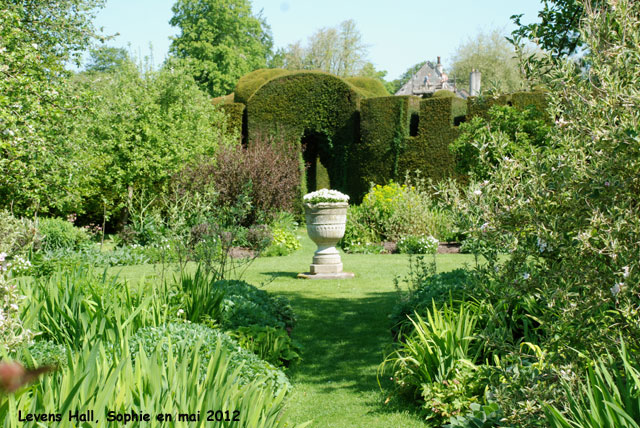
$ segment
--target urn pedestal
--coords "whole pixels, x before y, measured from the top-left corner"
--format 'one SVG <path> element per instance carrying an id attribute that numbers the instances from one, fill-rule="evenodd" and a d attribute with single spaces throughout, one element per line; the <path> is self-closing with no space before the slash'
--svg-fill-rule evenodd
<path id="1" fill-rule="evenodd" d="M 348 272 L 343 272 L 343 265 L 338 251 L 335 246 L 344 235 L 345 231 L 348 203 L 344 202 L 326 202 L 314 204 L 305 204 L 305 212 L 308 235 L 317 246 L 308 273 L 299 274 L 298 277 L 309 279 L 334 279 L 353 278 L 355 274 Z"/>

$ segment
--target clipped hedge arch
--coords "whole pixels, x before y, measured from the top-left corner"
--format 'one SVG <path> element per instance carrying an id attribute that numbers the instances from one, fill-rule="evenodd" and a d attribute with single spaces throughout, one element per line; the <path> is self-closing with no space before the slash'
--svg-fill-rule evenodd
<path id="1" fill-rule="evenodd" d="M 357 143 L 359 132 L 359 112 L 360 102 L 366 95 L 344 80 L 328 73 L 302 71 L 304 72 L 288 72 L 265 82 L 251 95 L 247 103 L 247 132 L 249 141 L 265 135 L 275 135 L 290 141 L 299 141 L 314 146 L 306 148 L 316 152 L 328 173 L 331 187 L 349 193 L 347 178 L 350 152 L 353 144 Z"/>

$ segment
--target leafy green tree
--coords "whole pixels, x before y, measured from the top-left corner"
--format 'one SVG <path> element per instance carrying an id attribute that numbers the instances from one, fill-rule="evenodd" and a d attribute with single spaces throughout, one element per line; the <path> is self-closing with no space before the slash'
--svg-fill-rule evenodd
<path id="1" fill-rule="evenodd" d="M 345 20 L 336 27 L 328 28 L 321 28 L 308 38 L 307 46 L 303 47 L 300 41 L 289 45 L 284 54 L 284 68 L 296 70 L 303 69 L 320 70 L 334 74 L 342 77 L 358 75 L 366 64 L 367 46 L 362 42 L 362 37 L 353 20 Z"/>
<path id="2" fill-rule="evenodd" d="M 261 16 L 253 14 L 249 0 L 178 0 L 172 8 L 174 14 L 170 21 L 170 25 L 179 27 L 180 34 L 174 37 L 169 51 L 182 61 L 189 70 L 200 87 L 214 97 L 230 93 L 240 77 L 254 70 L 266 67 L 273 45 L 272 36 L 269 27 Z"/>
<path id="3" fill-rule="evenodd" d="M 17 214 L 32 213 L 38 211 L 60 211 L 73 204 L 77 177 L 77 166 L 67 160 L 66 154 L 74 151 L 73 142 L 62 137 L 68 118 L 81 107 L 80 94 L 71 92 L 66 84 L 69 73 L 64 66 L 70 61 L 79 62 L 81 52 L 96 35 L 91 24 L 95 10 L 104 3 L 100 0 L 0 0 L 0 99 L 0 207 L 11 208 Z"/>
<path id="4" fill-rule="evenodd" d="M 121 66 L 126 62 L 129 61 L 129 53 L 123 48 L 104 46 L 97 47 L 90 50 L 90 58 L 88 63 L 85 67 L 86 71 L 104 72 L 112 70 Z"/>
<path id="5" fill-rule="evenodd" d="M 525 82 L 521 75 L 515 49 L 502 34 L 500 30 L 495 29 L 488 33 L 481 32 L 457 47 L 452 60 L 452 77 L 458 82 L 458 86 L 463 87 L 468 83 L 472 69 L 478 69 L 481 73 L 483 90 L 489 89 L 501 93 L 511 92 L 526 88 Z"/>
<path id="6" fill-rule="evenodd" d="M 585 0 L 543 0 L 543 8 L 539 13 L 540 22 L 525 25 L 521 24 L 522 14 L 511 16 L 518 28 L 512 33 L 515 40 L 525 39 L 536 42 L 540 47 L 558 57 L 571 55 L 579 51 L 585 45 L 580 33 L 580 25 L 585 16 Z M 604 0 L 591 0 L 589 9 L 601 9 L 605 2 Z"/>
<path id="7" fill-rule="evenodd" d="M 73 159 L 83 167 L 83 209 L 88 216 L 101 218 L 103 211 L 115 221 L 123 213 L 132 192 L 142 193 L 150 199 L 159 196 L 164 190 L 170 178 L 189 162 L 202 156 L 212 157 L 219 146 L 233 144 L 235 140 L 226 133 L 226 117 L 211 102 L 208 94 L 200 89 L 188 72 L 170 62 L 159 71 L 137 67 L 132 61 L 128 60 L 106 73 L 87 73 L 77 77 L 74 86 L 81 91 L 91 88 L 94 94 L 87 109 L 79 113 L 76 120 L 83 125 L 73 128 L 70 138 L 77 141 L 82 153 Z"/>

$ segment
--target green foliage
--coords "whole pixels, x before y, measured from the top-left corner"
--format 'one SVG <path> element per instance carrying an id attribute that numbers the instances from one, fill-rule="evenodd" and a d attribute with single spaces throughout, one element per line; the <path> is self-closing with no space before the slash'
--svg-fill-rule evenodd
<path id="1" fill-rule="evenodd" d="M 288 367 L 295 364 L 301 360 L 300 354 L 302 350 L 300 344 L 291 339 L 286 331 L 266 326 L 258 326 L 255 325 L 247 327 L 241 327 L 231 333 L 231 336 L 236 339 L 241 347 L 254 353 L 262 359 L 276 366 L 283 366 Z"/>
<path id="2" fill-rule="evenodd" d="M 370 183 L 383 183 L 401 178 L 398 166 L 399 158 L 410 134 L 411 118 L 418 110 L 419 97 L 400 96 L 398 97 L 390 97 L 366 99 L 361 102 L 360 143 L 354 147 L 351 158 L 354 166 L 354 171 L 350 175 L 352 195 L 357 202 L 369 189 Z"/>
<path id="3" fill-rule="evenodd" d="M 449 145 L 459 136 L 459 130 L 454 124 L 456 118 L 464 117 L 467 112 L 467 102 L 456 97 L 432 98 L 421 101 L 420 105 L 417 135 L 406 142 L 404 150 L 401 151 L 398 162 L 398 170 L 400 174 L 419 170 L 423 173 L 424 177 L 437 181 L 454 176 L 454 158 L 449 149 Z"/>
<path id="4" fill-rule="evenodd" d="M 532 155 L 536 148 L 547 146 L 552 128 L 541 112 L 532 105 L 520 111 L 514 107 L 494 105 L 488 110 L 488 120 L 481 117 L 474 117 L 470 122 L 462 124 L 460 128 L 460 136 L 450 147 L 456 158 L 456 169 L 460 174 L 467 175 L 473 180 L 479 181 L 486 180 L 493 169 L 505 158 L 520 158 Z M 484 149 L 490 145 L 491 150 Z"/>
<path id="5" fill-rule="evenodd" d="M 0 315 L 2 315 L 0 326 L 0 343 L 3 349 L 10 353 L 29 341 L 33 335 L 31 331 L 23 325 L 20 315 L 19 301 L 25 296 L 20 295 L 16 285 L 5 278 L 2 265 L 4 260 L 0 261 Z M 5 257 L 0 257 L 1 260 Z"/>
<path id="6" fill-rule="evenodd" d="M 291 70 L 319 70 L 342 77 L 353 76 L 357 74 L 366 63 L 367 47 L 364 43 L 354 20 L 350 19 L 340 23 L 337 27 L 319 29 L 309 37 L 307 47 L 302 47 L 300 42 L 293 43 L 282 53 L 283 67 Z"/>
<path id="7" fill-rule="evenodd" d="M 222 318 L 222 305 L 224 297 L 224 292 L 216 287 L 216 281 L 215 276 L 209 274 L 199 265 L 196 271 L 193 275 L 182 271 L 179 280 L 181 287 L 181 301 L 184 308 L 185 318 L 192 322 L 197 323 L 209 321 L 215 323 L 219 323 Z"/>
<path id="8" fill-rule="evenodd" d="M 198 85 L 212 96 L 226 95 L 232 91 L 239 78 L 249 72 L 266 66 L 267 59 L 271 52 L 273 42 L 270 29 L 260 14 L 256 15 L 251 11 L 251 3 L 247 0 L 179 0 L 171 7 L 174 14 L 169 22 L 180 29 L 180 34 L 172 38 L 170 50 L 189 70 Z"/>
<path id="9" fill-rule="evenodd" d="M 274 68 L 268 69 L 259 69 L 245 75 L 240 78 L 237 83 L 234 90 L 235 98 L 235 102 L 247 104 L 252 95 L 264 84 L 270 80 L 283 75 L 290 74 L 290 71 Z"/>
<path id="10" fill-rule="evenodd" d="M 450 423 L 444 426 L 444 428 L 490 428 L 503 426 L 501 423 L 502 416 L 503 414 L 499 406 L 495 403 L 490 403 L 486 405 L 482 405 L 477 403 L 470 403 L 470 412 L 463 416 L 456 416 L 451 418 Z"/>
<path id="11" fill-rule="evenodd" d="M 494 29 L 489 32 L 481 31 L 458 46 L 453 54 L 452 63 L 452 76 L 460 87 L 468 83 L 470 74 L 473 69 L 480 70 L 482 83 L 481 88 L 484 93 L 488 91 L 501 94 L 525 89 L 527 85 L 521 74 L 514 47 L 510 44 L 500 30 Z"/>
<path id="12" fill-rule="evenodd" d="M 73 144 L 77 141 L 65 137 L 67 127 L 81 106 L 77 99 L 84 94 L 69 89 L 67 82 L 68 72 L 64 67 L 71 61 L 77 62 L 94 35 L 91 22 L 95 9 L 105 3 L 100 0 L 74 0 L 14 1 L 2 0 L 0 4 L 0 95 L 0 122 L 3 130 L 0 134 L 0 208 L 10 209 L 18 215 L 64 210 L 77 203 L 76 180 L 82 174 L 68 154 L 80 150 Z"/>
<path id="13" fill-rule="evenodd" d="M 417 239 L 410 238 L 413 243 L 402 248 L 409 249 L 416 249 L 425 245 L 418 244 L 421 236 L 437 236 L 447 240 L 454 235 L 452 219 L 448 213 L 438 207 L 428 192 L 425 181 L 419 178 L 412 181 L 407 178 L 407 184 L 401 185 L 392 181 L 386 186 L 374 185 L 364 198 L 360 206 L 349 211 L 346 231 L 340 245 L 345 249 L 356 245 L 376 243 L 383 241 L 399 241 L 405 237 L 413 236 Z M 426 245 L 430 248 L 434 245 Z"/>
<path id="14" fill-rule="evenodd" d="M 434 254 L 437 252 L 439 241 L 431 235 L 428 236 L 406 235 L 399 240 L 397 244 L 398 246 L 398 252 L 406 254 Z"/>
<path id="15" fill-rule="evenodd" d="M 226 129 L 228 133 L 237 135 L 240 140 L 242 135 L 245 105 L 237 102 L 233 102 L 220 105 L 220 109 L 224 111 L 227 114 Z"/>
<path id="16" fill-rule="evenodd" d="M 420 257 L 415 260 L 411 259 L 410 274 L 405 280 L 409 288 L 409 293 L 403 295 L 397 304 L 393 307 L 390 317 L 392 324 L 392 330 L 394 337 L 398 336 L 401 330 L 410 327 L 409 318 L 413 313 L 424 314 L 434 303 L 439 307 L 449 302 L 455 302 L 463 300 L 473 287 L 473 280 L 469 271 L 464 269 L 455 269 L 449 272 L 435 273 L 435 265 L 424 262 L 424 257 Z"/>
<path id="17" fill-rule="evenodd" d="M 360 92 L 364 94 L 367 98 L 382 97 L 388 97 L 389 93 L 382 82 L 378 79 L 372 78 L 370 77 L 356 76 L 354 77 L 346 77 L 345 80 L 352 85 L 359 89 Z"/>
<path id="18" fill-rule="evenodd" d="M 272 240 L 268 247 L 260 255 L 268 257 L 274 256 L 284 256 L 290 254 L 299 249 L 301 245 L 295 233 L 286 229 L 276 227 L 271 230 Z"/>
<path id="19" fill-rule="evenodd" d="M 588 367 L 586 384 L 577 392 L 572 391 L 570 385 L 565 384 L 569 407 L 565 416 L 557 408 L 549 407 L 545 409 L 548 422 L 552 428 L 637 428 L 640 420 L 640 365 L 637 360 L 632 357 L 622 341 L 619 351 L 621 361 L 617 361 L 610 355 L 605 359 L 600 359 L 592 366 Z"/>
<path id="20" fill-rule="evenodd" d="M 473 342 L 478 317 L 463 304 L 456 310 L 445 304 L 439 309 L 434 302 L 424 320 L 416 312 L 411 322 L 415 330 L 403 337 L 397 349 L 390 354 L 380 366 L 378 372 L 379 377 L 389 369 L 398 392 L 411 398 L 420 400 L 425 412 L 425 417 L 438 427 L 451 416 L 458 414 L 472 402 L 476 400 L 482 389 L 481 381 L 474 375 L 475 368 L 472 342 Z"/>
<path id="21" fill-rule="evenodd" d="M 229 354 L 229 372 L 237 371 L 237 382 L 242 385 L 255 385 L 276 395 L 290 390 L 291 386 L 284 373 L 272 365 L 262 360 L 252 353 L 239 347 L 237 342 L 219 330 L 210 328 L 200 324 L 188 323 L 171 323 L 139 329 L 129 340 L 129 351 L 134 362 L 140 354 L 140 349 L 145 354 L 149 355 L 155 351 L 168 357 L 172 352 L 177 356 L 188 356 L 197 350 L 199 355 L 197 359 L 192 359 L 187 363 L 190 369 L 194 369 L 193 365 L 198 364 L 197 371 L 204 372 L 220 347 L 224 348 Z"/>
<path id="22" fill-rule="evenodd" d="M 219 146 L 233 144 L 234 140 L 226 133 L 226 115 L 214 107 L 206 94 L 199 90 L 194 80 L 178 67 L 166 67 L 158 71 L 141 71 L 133 64 L 129 62 L 111 72 L 83 75 L 77 81 L 77 86 L 95 91 L 89 110 L 80 113 L 76 119 L 83 124 L 73 131 L 76 137 L 82 141 L 83 154 L 76 161 L 85 168 L 83 191 L 84 205 L 80 208 L 101 222 L 103 214 L 120 216 L 134 194 L 143 194 L 150 199 L 157 197 L 165 191 L 171 177 L 183 168 L 186 163 L 202 156 L 212 156 Z"/>
<path id="23" fill-rule="evenodd" d="M 143 287 L 135 294 L 130 293 L 128 287 L 115 279 L 108 279 L 106 275 L 98 276 L 86 268 L 79 268 L 74 270 L 57 274 L 47 279 L 38 279 L 28 288 L 23 288 L 22 292 L 33 302 L 39 302 L 26 308 L 23 317 L 27 326 L 32 330 L 41 332 L 40 340 L 48 340 L 77 350 L 86 339 L 112 341 L 122 339 L 123 329 L 126 325 L 129 332 L 146 325 L 153 324 L 151 297 L 143 298 Z"/>
<path id="24" fill-rule="evenodd" d="M 253 325 L 292 329 L 295 324 L 295 317 L 288 300 L 282 297 L 272 297 L 265 291 L 257 288 L 243 281 L 232 280 L 218 281 L 215 285 L 217 289 L 224 293 L 222 320 L 222 326 L 229 331 L 242 326 L 249 326 Z"/>
<path id="25" fill-rule="evenodd" d="M 38 220 L 38 231 L 41 237 L 41 248 L 46 251 L 59 250 L 77 250 L 88 244 L 91 239 L 85 229 L 75 227 L 71 222 L 58 218 L 42 218 Z"/>
<path id="26" fill-rule="evenodd" d="M 102 46 L 90 49 L 90 57 L 89 61 L 85 67 L 85 70 L 89 72 L 107 72 L 112 71 L 121 67 L 127 62 L 131 60 L 128 53 L 124 48 L 120 48 L 105 46 Z"/>
<path id="27" fill-rule="evenodd" d="M 307 146 L 307 150 L 319 150 L 322 163 L 327 167 L 332 188 L 345 192 L 347 185 L 347 170 L 349 150 L 356 138 L 356 113 L 360 96 L 354 87 L 337 77 L 328 74 L 316 72 L 297 72 L 271 79 L 259 88 L 250 99 L 247 106 L 248 126 L 248 137 L 250 141 L 265 135 L 278 135 L 286 142 L 300 141 L 304 136 L 312 133 L 323 136 L 323 141 L 315 144 L 313 148 Z"/>
<path id="28" fill-rule="evenodd" d="M 9 211 L 0 210 L 0 253 L 4 253 L 8 256 L 19 255 L 23 255 L 30 250 L 38 247 L 40 238 L 38 234 L 38 230 L 33 222 L 25 218 L 20 218 L 13 216 Z"/>
<path id="29" fill-rule="evenodd" d="M 543 0 L 543 8 L 538 15 L 542 21 L 524 25 L 520 22 L 522 15 L 515 15 L 511 17 L 518 28 L 512 34 L 514 39 L 518 41 L 524 38 L 534 42 L 547 51 L 558 57 L 568 56 L 573 54 L 585 47 L 585 41 L 581 36 L 580 31 L 585 15 L 585 6 L 582 2 L 574 0 Z M 588 6 L 595 8 L 604 8 L 605 2 L 601 0 L 592 0 Z"/>
<path id="30" fill-rule="evenodd" d="M 208 409 L 223 409 L 229 412 L 229 419 L 233 418 L 235 412 L 244 426 L 255 428 L 273 428 L 284 427 L 287 422 L 282 413 L 286 392 L 283 388 L 279 394 L 274 395 L 271 389 L 257 382 L 242 384 L 237 381 L 242 369 L 232 364 L 233 353 L 218 341 L 205 345 L 202 341 L 193 343 L 188 346 L 169 346 L 167 352 L 160 346 L 147 353 L 138 351 L 134 361 L 127 351 L 129 344 L 125 339 L 121 347 L 123 355 L 111 357 L 106 344 L 85 342 L 80 351 L 71 357 L 68 366 L 44 377 L 39 383 L 14 396 L 0 395 L 0 419 L 6 428 L 14 428 L 24 425 L 18 419 L 18 412 L 36 414 L 54 409 L 65 417 L 71 409 L 82 414 L 92 409 L 97 417 L 106 417 L 108 411 L 115 411 L 121 414 L 146 413 L 153 415 L 165 410 L 174 416 L 172 425 L 181 428 L 194 426 L 192 422 L 177 421 L 178 413 L 196 414 L 201 412 L 201 421 L 197 426 L 204 426 Z M 151 417 L 146 426 L 159 427 L 167 425 Z M 219 427 L 228 426 L 229 422 L 206 422 L 207 426 Z M 206 362 L 201 356 L 206 345 L 208 349 Z"/>
<path id="31" fill-rule="evenodd" d="M 456 98 L 456 94 L 452 91 L 446 90 L 447 89 L 442 89 L 434 92 L 431 96 L 431 98 Z"/>
<path id="32" fill-rule="evenodd" d="M 28 363 L 33 362 L 31 368 L 52 365 L 58 367 L 63 367 L 67 364 L 70 352 L 68 348 L 62 345 L 49 340 L 37 340 L 27 346 L 26 349 L 19 353 L 19 360 L 25 361 Z"/>

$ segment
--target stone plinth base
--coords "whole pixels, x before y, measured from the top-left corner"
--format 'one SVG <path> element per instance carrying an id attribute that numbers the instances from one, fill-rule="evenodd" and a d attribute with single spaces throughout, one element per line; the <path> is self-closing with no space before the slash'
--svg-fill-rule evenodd
<path id="1" fill-rule="evenodd" d="M 316 263 L 310 265 L 310 274 L 334 274 L 341 273 L 343 268 L 343 263 L 323 264 L 314 264 Z"/>
<path id="2" fill-rule="evenodd" d="M 313 274 L 308 272 L 306 273 L 299 273 L 296 278 L 303 279 L 325 279 L 323 280 L 347 279 L 354 278 L 355 274 L 350 272 L 328 273 L 321 273 Z"/>

